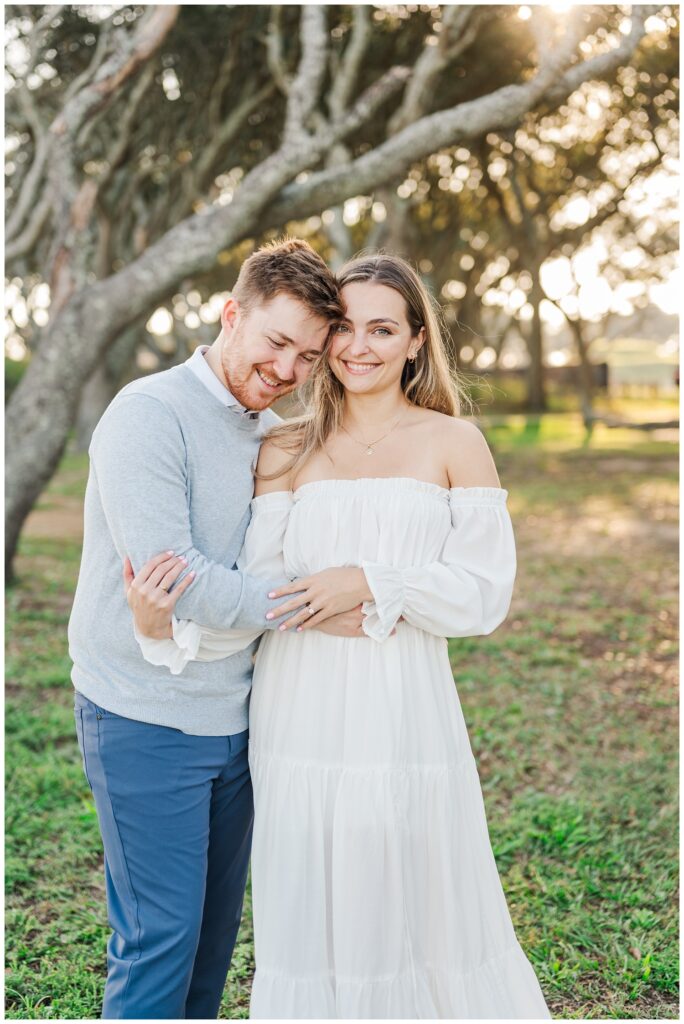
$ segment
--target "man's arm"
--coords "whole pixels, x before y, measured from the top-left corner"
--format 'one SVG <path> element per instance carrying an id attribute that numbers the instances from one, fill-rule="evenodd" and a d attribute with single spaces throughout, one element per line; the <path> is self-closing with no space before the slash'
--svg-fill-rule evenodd
<path id="1" fill-rule="evenodd" d="M 152 556 L 168 550 L 187 559 L 187 571 L 195 571 L 195 580 L 178 601 L 176 612 L 179 618 L 190 619 L 212 628 L 276 628 L 280 619 L 266 621 L 265 614 L 275 606 L 267 594 L 285 582 L 258 579 L 208 559 L 195 547 L 191 536 L 184 440 L 179 423 L 163 403 L 151 396 L 138 393 L 122 396 L 110 408 L 97 428 L 90 449 L 91 462 L 109 528 L 122 562 L 127 555 L 136 571 Z"/>

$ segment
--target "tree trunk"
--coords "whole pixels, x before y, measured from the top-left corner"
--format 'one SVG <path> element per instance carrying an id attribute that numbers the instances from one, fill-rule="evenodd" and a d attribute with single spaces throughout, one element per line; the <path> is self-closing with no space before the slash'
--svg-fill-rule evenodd
<path id="1" fill-rule="evenodd" d="M 134 367 L 135 356 L 140 339 L 140 332 L 144 327 L 144 317 L 123 332 L 110 348 L 86 383 L 81 394 L 76 425 L 76 450 L 83 452 L 88 450 L 93 431 L 108 405 L 122 386 L 135 376 Z"/>
<path id="2" fill-rule="evenodd" d="M 576 343 L 579 360 L 578 385 L 581 409 L 585 422 L 590 419 L 593 412 L 593 407 L 595 388 L 593 366 L 588 353 L 588 348 L 581 321 L 577 320 L 568 320 Z"/>
<path id="3" fill-rule="evenodd" d="M 76 434 L 75 443 L 77 451 L 84 452 L 88 450 L 94 429 L 105 410 L 118 390 L 117 383 L 112 377 L 105 362 L 101 363 L 86 383 L 81 394 L 76 425 Z"/>
<path id="4" fill-rule="evenodd" d="M 400 199 L 394 187 L 388 186 L 377 191 L 377 199 L 384 205 L 386 213 L 385 220 L 381 222 L 373 233 L 373 247 L 382 248 L 397 255 L 410 259 L 410 255 L 413 250 L 412 243 L 412 235 L 413 231 L 410 219 L 410 210 L 407 202 Z"/>
<path id="5" fill-rule="evenodd" d="M 101 319 L 85 307 L 85 303 L 74 298 L 56 319 L 31 361 L 31 365 L 16 388 L 8 405 L 6 418 L 5 571 L 7 581 L 13 578 L 12 562 L 23 523 L 31 508 L 57 467 L 76 415 L 80 390 L 102 355 L 111 335 L 107 327 L 107 315 L 103 307 Z M 88 348 L 83 347 L 83 338 L 88 338 Z"/>
<path id="6" fill-rule="evenodd" d="M 536 264 L 531 264 L 529 270 L 532 277 L 532 286 L 529 300 L 533 308 L 533 315 L 529 333 L 527 337 L 530 360 L 528 371 L 528 409 L 533 412 L 542 412 L 547 410 L 543 358 L 543 329 L 540 308 L 544 295 L 540 280 L 540 267 Z"/>

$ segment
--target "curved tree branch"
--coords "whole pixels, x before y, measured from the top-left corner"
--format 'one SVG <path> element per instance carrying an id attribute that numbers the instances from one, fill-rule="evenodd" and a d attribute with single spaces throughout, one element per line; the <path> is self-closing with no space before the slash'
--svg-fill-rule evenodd
<path id="1" fill-rule="evenodd" d="M 364 5 L 360 5 L 353 8 L 353 24 L 350 37 L 328 94 L 328 107 L 332 120 L 339 120 L 347 109 L 360 69 L 362 61 L 370 43 L 371 31 L 370 8 Z"/>
<path id="2" fill-rule="evenodd" d="M 43 194 L 39 201 L 35 203 L 28 221 L 21 231 L 5 244 L 5 259 L 9 267 L 13 262 L 29 253 L 37 241 L 47 221 L 51 211 L 51 201 L 49 195 Z"/>
<path id="3" fill-rule="evenodd" d="M 286 144 L 299 145 L 307 135 L 307 123 L 319 100 L 321 86 L 327 68 L 328 42 L 327 21 L 324 7 L 320 5 L 307 5 L 302 8 L 300 30 L 301 56 L 297 73 L 289 86 L 283 138 Z"/>
<path id="4" fill-rule="evenodd" d="M 126 35 L 122 45 L 102 64 L 91 79 L 83 83 L 77 91 L 71 96 L 61 112 L 51 125 L 50 131 L 56 136 L 70 135 L 74 139 L 85 122 L 113 97 L 119 87 L 139 69 L 158 48 L 176 21 L 180 9 L 179 5 L 155 6 L 142 19 L 131 35 Z"/>
<path id="5" fill-rule="evenodd" d="M 395 135 L 369 153 L 340 168 L 327 169 L 312 175 L 307 181 L 287 186 L 259 223 L 260 230 L 310 215 L 314 212 L 337 204 L 351 195 L 367 194 L 381 183 L 398 177 L 415 162 L 440 149 L 455 145 L 462 141 L 480 137 L 490 131 L 514 126 L 540 100 L 548 101 L 549 94 L 541 83 L 535 78 L 523 84 L 505 86 L 488 95 L 424 117 Z M 596 74 L 595 58 L 574 66 L 563 73 L 553 88 L 554 105 L 558 105 L 573 91 Z M 644 32 L 644 9 L 634 7 L 629 52 L 625 52 L 626 42 L 600 57 L 603 74 L 616 69 L 630 54 Z"/>

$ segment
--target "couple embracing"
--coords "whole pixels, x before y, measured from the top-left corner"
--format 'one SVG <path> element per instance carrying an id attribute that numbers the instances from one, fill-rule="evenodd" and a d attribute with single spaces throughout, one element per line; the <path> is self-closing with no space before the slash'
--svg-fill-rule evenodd
<path id="1" fill-rule="evenodd" d="M 289 239 L 259 249 L 243 265 L 213 346 L 197 349 L 188 362 L 125 386 L 109 407 L 92 437 L 83 556 L 69 632 L 78 738 L 103 837 L 110 936 L 103 1018 L 216 1019 L 239 923 L 251 851 L 256 970 L 249 1014 L 254 1018 L 549 1018 L 537 978 L 515 935 L 489 840 L 480 784 L 449 662 L 446 637 L 488 634 L 506 617 L 517 567 L 511 522 L 491 455 L 479 430 L 458 416 L 459 401 L 433 302 L 417 274 L 402 260 L 385 254 L 351 260 L 336 278 L 307 243 Z M 305 413 L 283 422 L 268 407 L 300 386 Z"/>

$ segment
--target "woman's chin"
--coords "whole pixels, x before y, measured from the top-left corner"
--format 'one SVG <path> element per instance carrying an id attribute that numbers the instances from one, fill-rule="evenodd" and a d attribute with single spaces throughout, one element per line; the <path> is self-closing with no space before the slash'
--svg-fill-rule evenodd
<path id="1" fill-rule="evenodd" d="M 358 394 L 375 393 L 383 390 L 383 385 L 381 379 L 360 379 L 356 377 L 351 377 L 351 375 L 346 375 L 343 384 L 347 392 L 354 394 Z"/>

